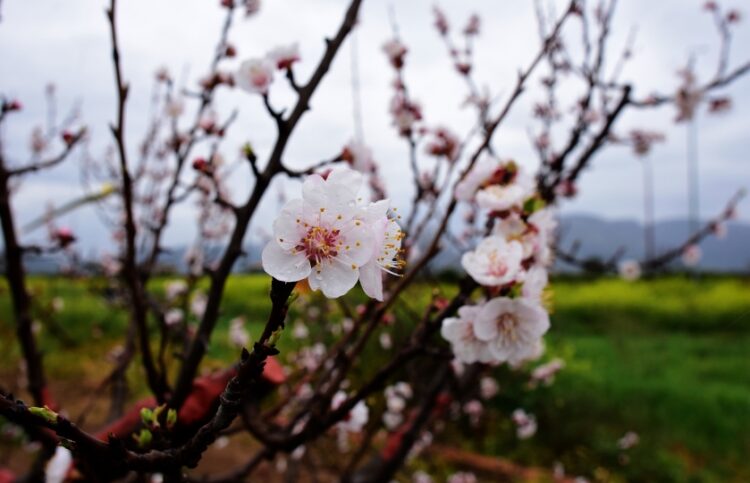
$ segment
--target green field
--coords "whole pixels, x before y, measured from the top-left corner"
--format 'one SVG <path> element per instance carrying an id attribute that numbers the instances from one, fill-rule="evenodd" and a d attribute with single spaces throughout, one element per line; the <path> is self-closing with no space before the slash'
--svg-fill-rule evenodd
<path id="1" fill-rule="evenodd" d="M 544 360 L 561 356 L 567 364 L 551 386 L 529 390 L 518 375 L 503 369 L 502 392 L 492 403 L 496 409 L 480 431 L 466 430 L 466 437 L 453 440 L 452 444 L 475 452 L 506 457 L 529 466 L 549 468 L 556 462 L 562 463 L 568 473 L 602 481 L 750 481 L 750 279 L 709 277 L 692 279 L 676 276 L 632 283 L 614 279 L 587 280 L 565 279 L 554 281 L 552 298 L 553 316 Z M 43 327 L 40 334 L 49 376 L 60 394 L 71 395 L 82 380 L 94 385 L 110 366 L 101 359 L 116 343 L 126 324 L 122 311 L 115 310 L 99 295 L 104 283 L 86 280 L 72 282 L 61 278 L 35 278 L 31 281 Z M 227 341 L 228 320 L 244 314 L 255 334 L 268 309 L 266 276 L 235 276 L 230 281 L 220 323 L 210 347 L 208 365 L 218 367 L 237 357 Z M 14 338 L 7 286 L 0 284 L 0 387 L 14 385 L 19 352 Z M 535 437 L 519 443 L 506 416 L 519 406 L 537 415 L 540 429 Z M 57 318 L 58 329 L 44 323 L 45 310 L 53 296 L 63 297 L 65 306 Z M 617 440 L 630 430 L 639 434 L 641 443 L 628 451 L 618 449 Z M 394 335 L 407 327 L 409 311 L 397 306 Z M 300 345 L 284 334 L 282 352 Z M 426 290 L 417 291 L 409 298 L 417 309 L 417 298 L 427 298 Z M 140 374 L 134 369 L 131 380 L 139 388 Z M 383 357 L 375 350 L 369 357 Z M 443 290 L 453 290 L 447 282 Z"/>

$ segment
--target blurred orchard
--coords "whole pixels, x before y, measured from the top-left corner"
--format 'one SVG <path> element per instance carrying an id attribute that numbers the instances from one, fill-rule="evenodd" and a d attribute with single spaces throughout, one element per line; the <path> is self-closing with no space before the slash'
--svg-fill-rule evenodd
<path id="1" fill-rule="evenodd" d="M 710 1 L 699 10 L 674 15 L 707 15 L 720 43 L 712 76 L 698 75 L 692 59 L 674 59 L 684 65 L 672 83 L 649 93 L 622 79 L 633 54 L 631 43 L 613 46 L 609 36 L 616 19 L 616 0 L 535 3 L 537 23 L 528 25 L 527 41 L 538 47 L 510 79 L 477 78 L 474 53 L 487 19 L 451 17 L 437 5 L 421 20 L 434 26 L 437 52 L 447 59 L 444 75 L 459 78 L 465 87 L 448 100 L 409 88 L 411 53 L 393 13 L 391 31 L 382 32 L 382 53 L 391 69 L 390 126 L 403 141 L 398 183 L 411 183 L 409 205 L 396 205 L 376 154 L 359 131 L 347 145 L 326 145 L 330 157 L 305 160 L 307 168 L 290 167 L 286 152 L 309 111 L 327 109 L 313 101 L 330 68 L 358 27 L 361 0 L 342 5 L 337 29 L 319 32 L 325 40 L 317 56 L 304 58 L 292 30 L 287 43 L 264 53 L 231 40 L 237 24 L 259 22 L 260 0 L 217 0 L 224 19 L 199 83 L 181 85 L 167 68 L 158 70 L 146 135 L 126 130 L 127 118 L 144 115 L 130 109 L 131 83 L 120 46 L 119 2 L 111 0 L 101 21 L 109 26 L 113 89 L 116 94 L 105 152 L 92 149 L 86 117 L 75 110 L 66 116 L 35 120 L 25 159 L 9 154 L 7 138 L 0 138 L 0 216 L 4 241 L 4 272 L 16 338 L 3 340 L 3 352 L 17 346 L 19 359 L 0 389 L 0 408 L 5 430 L 24 443 L 2 447 L 19 458 L 12 469 L 0 470 L 0 481 L 225 481 L 468 482 L 501 480 L 486 463 L 475 469 L 430 461 L 463 461 L 455 455 L 475 438 L 492 438 L 493 427 L 510 433 L 512 445 L 555 430 L 512 396 L 520 391 L 544 391 L 567 366 L 563 358 L 545 358 L 545 334 L 555 329 L 549 270 L 556 258 L 586 269 L 591 263 L 557 247 L 559 208 L 578 194 L 579 182 L 603 150 L 626 147 L 643 160 L 664 137 L 657 126 L 623 132 L 617 124 L 625 112 L 669 110 L 675 123 L 686 124 L 733 108 L 727 88 L 750 70 L 750 62 L 730 55 L 734 31 L 742 27 L 742 12 Z M 76 415 L 63 394 L 56 394 L 46 363 L 55 355 L 39 348 L 47 337 L 73 344 L 58 318 L 72 300 L 61 295 L 44 304 L 35 294 L 24 262 L 52 252 L 65 258 L 64 278 L 71 284 L 88 283 L 108 313 L 123 315 L 112 345 L 86 342 L 103 376 L 93 392 L 79 395 Z M 678 245 L 661 251 L 649 246 L 643 259 L 626 259 L 616 250 L 595 269 L 633 280 L 658 274 L 677 263 L 696 265 L 704 237 L 723 236 L 744 193 L 726 194 L 727 206 Z M 25 180 L 80 156 L 82 191 L 77 199 L 51 204 L 42 219 L 21 227 L 12 204 Z M 238 295 L 251 310 L 237 310 L 227 291 L 245 254 L 244 241 L 263 198 L 277 198 L 260 257 L 263 275 L 252 279 L 267 295 L 253 291 Z M 77 250 L 78 234 L 59 220 L 81 206 L 94 206 L 112 235 L 105 254 L 94 262 Z M 166 271 L 161 257 L 170 251 L 163 238 L 176 207 L 187 204 L 194 210 L 198 235 L 185 254 L 186 271 Z M 533 98 L 529 135 L 537 159 L 509 160 L 498 137 L 523 97 Z M 250 114 L 275 126 L 275 140 L 255 143 L 235 111 L 219 110 L 215 100 L 226 90 L 242 91 L 245 99 L 261 99 L 263 108 Z M 543 471 L 501 460 L 508 480 L 561 481 L 609 480 L 593 469 L 570 473 L 561 462 Z M 428 117 L 425 106 L 461 102 L 473 121 L 453 131 L 443 119 Z M 447 246 L 462 251 L 460 273 L 448 282 L 431 270 L 431 263 Z M 24 100 L 0 94 L 2 128 L 25 115 Z M 231 349 L 231 362 L 216 363 L 217 327 Z M 637 432 L 628 431 L 617 443 L 622 458 L 640 441 Z M 229 179 L 249 179 L 247 192 L 231 192 Z M 241 132 L 249 140 L 240 146 L 227 141 L 228 131 Z M 296 180 L 281 191 L 270 188 L 277 177 Z M 26 242 L 33 230 L 47 230 L 43 243 Z M 49 112 L 55 112 L 55 88 L 46 90 Z M 499 47 L 495 62 L 505 62 Z"/>

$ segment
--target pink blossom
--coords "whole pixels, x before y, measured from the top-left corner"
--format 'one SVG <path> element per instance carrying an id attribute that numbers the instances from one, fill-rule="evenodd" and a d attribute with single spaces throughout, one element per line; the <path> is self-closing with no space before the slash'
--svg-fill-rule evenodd
<path id="1" fill-rule="evenodd" d="M 635 260 L 626 260 L 619 263 L 618 268 L 619 273 L 621 277 L 625 280 L 632 281 L 639 279 L 641 276 L 641 268 L 639 263 Z"/>
<path id="2" fill-rule="evenodd" d="M 446 128 L 441 128 L 432 129 L 432 134 L 433 136 L 426 146 L 426 152 L 431 155 L 439 157 L 444 157 L 449 161 L 454 162 L 458 157 L 460 146 L 460 141 L 456 135 Z"/>
<path id="3" fill-rule="evenodd" d="M 409 49 L 398 39 L 394 38 L 385 43 L 382 48 L 392 66 L 397 69 L 401 69 L 404 64 L 404 58 Z"/>
<path id="4" fill-rule="evenodd" d="M 391 102 L 390 111 L 393 118 L 393 123 L 397 128 L 402 136 L 408 136 L 413 132 L 415 124 L 422 119 L 422 113 L 420 105 L 407 99 L 402 93 L 397 93 L 393 98 Z"/>
<path id="5" fill-rule="evenodd" d="M 240 66 L 238 71 L 235 76 L 235 82 L 238 87 L 249 92 L 254 93 L 267 94 L 270 85 L 273 80 L 273 65 L 266 59 L 251 59 L 243 62 Z"/>
<path id="6" fill-rule="evenodd" d="M 553 381 L 555 376 L 565 365 L 564 361 L 559 358 L 555 358 L 547 363 L 539 366 L 533 370 L 531 375 L 533 383 L 538 383 L 540 382 L 546 385 L 550 385 Z"/>
<path id="7" fill-rule="evenodd" d="M 527 413 L 522 409 L 516 409 L 512 415 L 512 419 L 517 427 L 517 437 L 520 439 L 527 439 L 531 437 L 536 433 L 537 427 L 536 419 L 534 416 Z"/>
<path id="8" fill-rule="evenodd" d="M 475 36 L 479 34 L 480 28 L 480 17 L 476 14 L 472 14 L 469 19 L 467 24 L 464 30 L 464 34 L 468 36 Z"/>
<path id="9" fill-rule="evenodd" d="M 169 327 L 177 326 L 183 322 L 184 318 L 184 314 L 182 310 L 178 308 L 173 308 L 169 310 L 164 314 L 164 323 Z"/>
<path id="10" fill-rule="evenodd" d="M 487 343 L 492 358 L 497 362 L 508 362 L 515 365 L 525 361 L 533 359 L 541 355 L 541 337 L 549 328 L 549 317 L 545 310 L 539 306 L 524 299 L 512 299 L 504 297 L 500 297 L 491 300 L 482 306 L 480 312 L 476 315 L 473 328 L 476 338 Z"/>
<path id="11" fill-rule="evenodd" d="M 446 17 L 443 11 L 438 7 L 434 5 L 433 10 L 435 20 L 434 24 L 440 35 L 444 36 L 448 33 L 449 29 L 449 25 Z"/>
<path id="12" fill-rule="evenodd" d="M 291 68 L 294 63 L 300 60 L 300 55 L 298 43 L 294 43 L 287 46 L 280 46 L 273 49 L 267 54 L 267 58 L 272 62 L 273 62 L 277 69 L 282 70 Z"/>
<path id="13" fill-rule="evenodd" d="M 685 265 L 689 267 L 696 266 L 700 261 L 702 256 L 702 252 L 701 248 L 697 245 L 691 244 L 684 249 L 682 253 L 682 260 Z"/>
<path id="14" fill-rule="evenodd" d="M 228 335 L 229 343 L 237 347 L 246 347 L 250 341 L 250 336 L 245 327 L 245 319 L 242 317 L 236 317 L 230 321 L 230 327 Z"/>
<path id="15" fill-rule="evenodd" d="M 493 357 L 487 341 L 479 339 L 475 331 L 475 322 L 483 306 L 464 306 L 458 309 L 458 317 L 448 318 L 444 320 L 441 330 L 442 337 L 448 341 L 457 360 L 469 364 L 476 362 L 491 362 Z"/>
<path id="16" fill-rule="evenodd" d="M 623 450 L 627 450 L 635 446 L 640 442 L 640 438 L 638 434 L 633 431 L 628 431 L 623 437 L 618 440 L 618 447 Z"/>
<path id="17" fill-rule="evenodd" d="M 499 392 L 499 385 L 495 379 L 489 376 L 481 377 L 480 384 L 480 397 L 485 400 L 490 399 L 497 395 Z"/>
<path id="18" fill-rule="evenodd" d="M 461 260 L 462 265 L 472 278 L 479 283 L 486 286 L 501 286 L 515 281 L 519 275 L 523 253 L 523 246 L 515 240 L 509 242 L 501 236 L 491 236 L 482 240 L 474 251 L 465 253 Z"/>
<path id="19" fill-rule="evenodd" d="M 342 149 L 341 158 L 349 164 L 354 170 L 364 173 L 371 173 L 375 168 L 375 163 L 371 149 L 364 144 L 358 141 L 351 141 Z"/>
<path id="20" fill-rule="evenodd" d="M 288 201 L 274 223 L 274 239 L 267 244 L 262 253 L 262 263 L 265 271 L 279 280 L 293 282 L 307 278 L 311 288 L 315 290 L 321 289 L 328 298 L 336 298 L 348 292 L 356 283 L 360 275 L 359 269 L 374 257 L 375 244 L 370 227 L 363 220 L 362 208 L 357 206 L 357 194 L 362 183 L 361 174 L 347 168 L 336 168 L 325 179 L 317 174 L 307 177 L 304 182 L 302 199 Z"/>

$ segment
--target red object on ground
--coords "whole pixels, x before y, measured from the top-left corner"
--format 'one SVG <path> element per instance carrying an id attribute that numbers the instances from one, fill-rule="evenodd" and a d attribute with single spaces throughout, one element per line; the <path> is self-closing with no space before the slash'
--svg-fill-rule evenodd
<path id="1" fill-rule="evenodd" d="M 222 372 L 198 378 L 194 383 L 192 391 L 183 404 L 178 414 L 178 423 L 183 426 L 190 426 L 201 422 L 207 419 L 211 410 L 217 403 L 220 396 L 230 379 L 236 375 L 236 369 L 232 368 Z M 154 397 L 149 397 L 138 402 L 121 418 L 106 427 L 97 433 L 96 437 L 105 442 L 110 434 L 120 438 L 126 437 L 135 431 L 141 421 L 140 413 L 142 408 L 155 408 L 157 404 Z M 286 378 L 281 364 L 273 357 L 267 357 L 262 378 L 268 383 L 275 386 L 284 382 Z"/>
<path id="2" fill-rule="evenodd" d="M 0 483 L 13 483 L 16 479 L 16 475 L 11 472 L 11 471 L 4 469 L 0 468 Z"/>

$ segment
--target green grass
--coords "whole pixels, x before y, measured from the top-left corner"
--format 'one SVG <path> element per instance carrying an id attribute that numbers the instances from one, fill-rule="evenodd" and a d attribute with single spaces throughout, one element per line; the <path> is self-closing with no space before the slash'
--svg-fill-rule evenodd
<path id="1" fill-rule="evenodd" d="M 559 356 L 567 363 L 552 386 L 529 390 L 523 376 L 501 368 L 503 391 L 493 403 L 496 410 L 480 431 L 466 431 L 466 438 L 453 442 L 472 450 L 509 457 L 526 464 L 550 467 L 556 461 L 562 462 L 569 474 L 609 481 L 750 481 L 750 330 L 750 280 L 738 278 L 718 277 L 690 278 L 676 276 L 631 283 L 615 279 L 563 279 L 554 281 L 552 327 L 547 337 L 546 359 Z M 65 307 L 56 320 L 77 345 L 69 347 L 43 329 L 41 343 L 51 378 L 76 379 L 84 368 L 88 376 L 107 370 L 100 357 L 116 344 L 126 325 L 125 315 L 102 300 L 104 281 L 35 277 L 31 281 L 37 307 L 45 307 L 54 295 L 64 297 Z M 208 364 L 218 366 L 235 359 L 238 353 L 227 342 L 228 321 L 241 314 L 247 318 L 253 336 L 257 336 L 269 309 L 267 276 L 234 276 L 229 282 L 220 320 L 208 352 Z M 13 370 L 18 360 L 6 284 L 0 284 L 0 379 Z M 538 415 L 539 431 L 533 439 L 519 443 L 506 416 L 518 406 Z M 618 449 L 617 440 L 631 429 L 640 435 L 640 444 L 626 452 Z M 415 290 L 408 299 L 415 309 L 430 296 L 426 290 Z M 281 342 L 282 353 L 300 346 L 286 333 Z M 368 353 L 374 368 L 386 354 L 377 347 Z M 397 322 L 393 329 L 394 336 L 408 328 Z M 402 307 L 396 309 L 397 320 L 406 320 Z M 166 281 L 156 280 L 153 287 L 159 291 Z M 351 294 L 350 305 L 362 296 Z M 292 319 L 306 316 L 292 312 Z"/>

